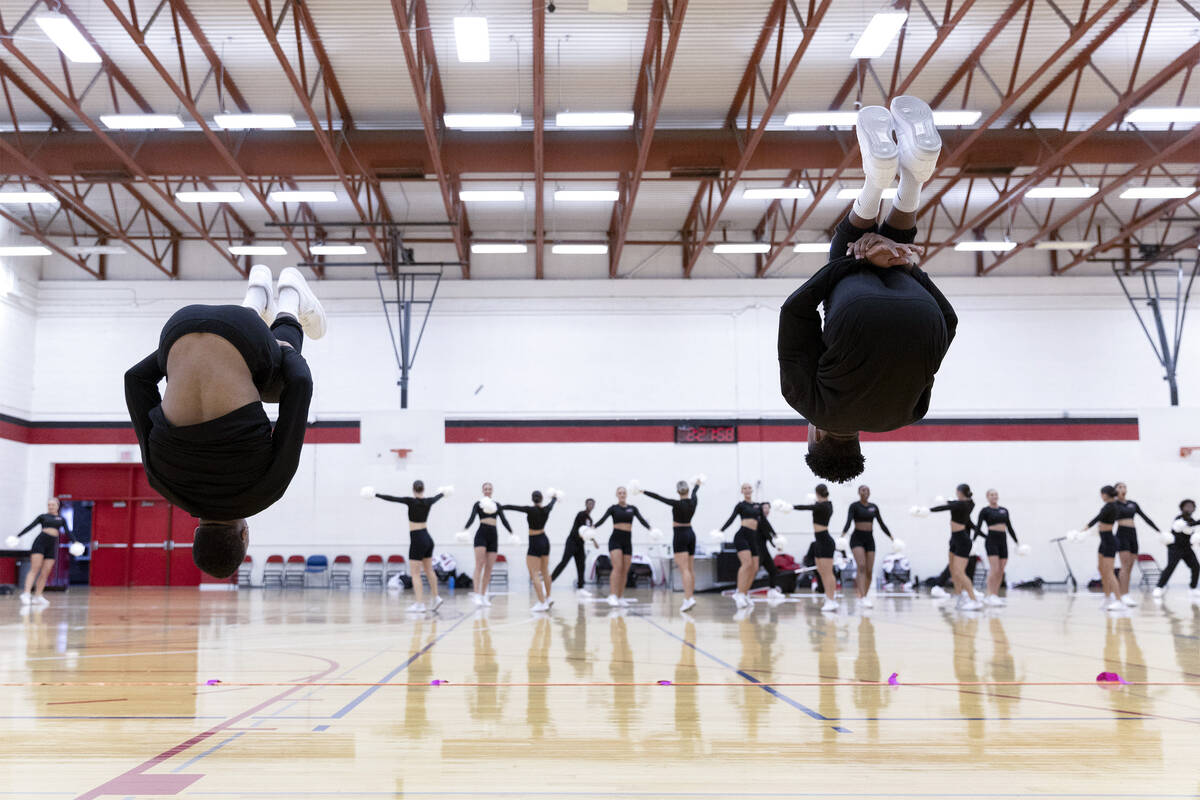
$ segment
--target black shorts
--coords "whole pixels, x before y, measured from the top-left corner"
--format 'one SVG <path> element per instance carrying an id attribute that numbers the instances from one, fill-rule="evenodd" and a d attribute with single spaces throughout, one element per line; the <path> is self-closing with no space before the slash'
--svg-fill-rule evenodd
<path id="1" fill-rule="evenodd" d="M 434 541 L 426 529 L 418 529 L 410 532 L 409 560 L 417 562 L 432 558 L 434 550 Z"/>
<path id="2" fill-rule="evenodd" d="M 814 558 L 831 559 L 835 556 L 835 543 L 831 534 L 827 531 L 815 531 L 814 554 Z"/>
<path id="3" fill-rule="evenodd" d="M 986 535 L 985 544 L 986 554 L 989 556 L 995 556 L 1005 560 L 1009 557 L 1007 544 L 1007 532 L 994 533 L 990 532 Z"/>
<path id="4" fill-rule="evenodd" d="M 749 550 L 753 555 L 758 553 L 758 536 L 757 531 L 742 526 L 735 535 L 733 541 L 737 551 Z"/>
<path id="5" fill-rule="evenodd" d="M 673 553 L 685 553 L 695 556 L 696 540 L 696 536 L 691 526 L 674 527 L 673 540 Z"/>
<path id="6" fill-rule="evenodd" d="M 862 547 L 866 552 L 876 552 L 876 545 L 872 532 L 864 531 L 856 531 L 851 534 L 850 541 L 850 548 Z"/>
<path id="7" fill-rule="evenodd" d="M 1115 558 L 1118 551 L 1117 537 L 1112 531 L 1099 531 L 1100 543 L 1098 550 L 1099 555 L 1108 558 Z"/>
<path id="8" fill-rule="evenodd" d="M 53 560 L 57 558 L 58 543 L 58 535 L 42 532 L 37 536 L 32 545 L 30 551 L 31 554 L 36 553 L 41 555 L 46 559 Z"/>
<path id="9" fill-rule="evenodd" d="M 1123 551 L 1135 554 L 1139 553 L 1138 541 L 1136 529 L 1129 527 L 1118 527 L 1116 533 L 1117 549 L 1119 552 Z"/>
<path id="10" fill-rule="evenodd" d="M 550 543 L 547 535 L 543 533 L 542 534 L 530 535 L 527 550 L 527 556 L 540 557 L 548 557 L 550 554 Z"/>
<path id="11" fill-rule="evenodd" d="M 627 556 L 632 554 L 632 533 L 628 531 L 614 530 L 608 541 L 608 551 L 620 550 Z"/>
<path id="12" fill-rule="evenodd" d="M 971 554 L 972 539 L 970 534 L 965 530 L 952 532 L 949 544 L 949 552 L 954 555 L 965 558 L 969 558 Z"/>
<path id="13" fill-rule="evenodd" d="M 484 547 L 488 553 L 494 553 L 498 551 L 498 534 L 497 527 L 493 525 L 481 525 L 477 529 L 474 539 L 474 547 Z"/>

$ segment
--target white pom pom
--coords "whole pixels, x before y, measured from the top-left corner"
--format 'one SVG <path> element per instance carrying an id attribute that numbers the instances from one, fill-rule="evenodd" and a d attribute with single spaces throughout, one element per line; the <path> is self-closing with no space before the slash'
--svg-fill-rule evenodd
<path id="1" fill-rule="evenodd" d="M 1020 544 L 1017 549 L 1018 555 L 1023 556 L 1028 556 L 1031 552 L 1031 546 L 1027 544 Z"/>
<path id="2" fill-rule="evenodd" d="M 482 512 L 489 515 L 497 513 L 498 505 L 493 499 L 487 497 L 483 497 L 478 502 Z"/>
<path id="3" fill-rule="evenodd" d="M 639 481 L 635 479 L 630 479 L 627 484 L 627 488 L 631 494 L 638 495 L 642 494 L 644 491 Z"/>
<path id="4" fill-rule="evenodd" d="M 705 483 L 707 479 L 707 477 L 704 473 L 700 473 L 693 477 L 691 483 L 698 485 Z"/>
<path id="5" fill-rule="evenodd" d="M 557 488 L 553 488 L 548 490 L 548 494 L 555 499 L 561 499 L 566 496 L 563 490 Z"/>
<path id="6" fill-rule="evenodd" d="M 945 496 L 937 495 L 933 501 L 933 505 L 942 505 L 947 502 Z"/>
<path id="7" fill-rule="evenodd" d="M 897 553 L 905 551 L 906 546 L 905 542 L 898 538 L 892 539 L 892 551 Z"/>
<path id="8" fill-rule="evenodd" d="M 815 502 L 817 499 L 817 495 L 814 493 L 809 493 L 806 495 L 806 499 L 810 504 Z"/>
<path id="9" fill-rule="evenodd" d="M 1160 532 L 1160 539 L 1164 545 L 1170 546 L 1174 543 L 1175 539 L 1174 535 L 1168 532 Z"/>
<path id="10" fill-rule="evenodd" d="M 716 542 L 723 542 L 724 538 L 724 533 L 721 531 L 715 529 L 710 531 L 709 535 L 710 539 Z"/>
<path id="11" fill-rule="evenodd" d="M 369 498 L 373 497 L 376 493 L 375 488 L 371 486 L 363 486 L 360 491 L 360 495 L 365 498 Z"/>
<path id="12" fill-rule="evenodd" d="M 926 507 L 916 506 L 910 509 L 910 514 L 916 517 L 922 518 L 929 517 L 931 513 L 930 509 Z"/>
<path id="13" fill-rule="evenodd" d="M 455 539 L 460 542 L 470 541 L 472 537 L 471 531 L 467 530 L 463 530 L 455 533 Z"/>
<path id="14" fill-rule="evenodd" d="M 1080 531 L 1074 529 L 1070 529 L 1065 533 L 1065 537 L 1067 541 L 1074 542 L 1079 540 L 1082 535 Z"/>
<path id="15" fill-rule="evenodd" d="M 68 549 L 70 555 L 78 558 L 85 553 L 85 546 L 80 542 L 76 541 L 71 544 Z"/>
<path id="16" fill-rule="evenodd" d="M 435 494 L 441 494 L 445 496 L 450 496 L 454 494 L 455 489 L 453 485 L 448 485 L 436 488 Z"/>
<path id="17" fill-rule="evenodd" d="M 774 539 L 774 543 L 776 547 L 781 548 L 787 546 L 787 540 L 785 536 L 777 534 Z"/>
<path id="18" fill-rule="evenodd" d="M 583 526 L 580 530 L 581 536 L 586 537 L 594 537 L 596 534 L 596 528 L 589 526 Z"/>
<path id="19" fill-rule="evenodd" d="M 771 506 L 775 512 L 784 514 L 789 513 L 793 510 L 790 504 L 782 499 L 776 499 L 772 501 Z"/>
<path id="20" fill-rule="evenodd" d="M 652 540 L 657 541 L 661 540 L 664 535 L 661 529 L 657 528 L 653 528 L 649 530 L 649 535 Z"/>
<path id="21" fill-rule="evenodd" d="M 835 544 L 837 549 L 847 551 L 850 549 L 849 537 L 845 536 L 841 536 L 836 540 Z"/>
<path id="22" fill-rule="evenodd" d="M 1176 519 L 1172 525 L 1172 530 L 1175 532 L 1183 532 L 1187 530 L 1188 526 L 1186 521 L 1182 519 Z"/>
<path id="23" fill-rule="evenodd" d="M 1190 542 L 1193 547 L 1196 547 L 1200 546 L 1200 531 L 1193 533 L 1190 537 Z"/>
<path id="24" fill-rule="evenodd" d="M 10 536 L 6 538 L 5 543 L 7 549 L 16 549 L 19 543 L 18 537 L 14 536 Z"/>

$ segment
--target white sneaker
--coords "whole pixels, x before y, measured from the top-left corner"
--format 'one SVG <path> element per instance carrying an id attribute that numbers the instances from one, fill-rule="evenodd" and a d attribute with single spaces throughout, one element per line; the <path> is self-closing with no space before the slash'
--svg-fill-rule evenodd
<path id="1" fill-rule="evenodd" d="M 531 612 L 543 612 L 548 610 L 548 607 L 545 602 L 539 602 L 530 607 Z"/>
<path id="2" fill-rule="evenodd" d="M 1152 590 L 1152 596 L 1155 598 L 1160 598 L 1163 596 L 1164 592 L 1162 587 L 1156 587 Z"/>
<path id="3" fill-rule="evenodd" d="M 899 147 L 893 137 L 893 118 L 887 109 L 880 106 L 866 106 L 858 112 L 856 123 L 856 134 L 862 158 L 865 183 L 882 188 L 889 188 L 898 174 L 900 152 Z"/>
<path id="4" fill-rule="evenodd" d="M 921 183 L 927 182 L 935 170 L 942 146 L 941 138 L 934 123 L 932 111 L 924 101 L 914 96 L 902 95 L 892 99 L 890 106 L 891 114 L 898 144 L 900 169 L 909 172 Z"/>
<path id="5" fill-rule="evenodd" d="M 1138 601 L 1130 594 L 1124 594 L 1120 599 L 1122 603 L 1126 606 L 1131 607 L 1135 607 L 1138 605 Z"/>
<path id="6" fill-rule="evenodd" d="M 995 602 L 996 607 L 1003 607 L 1007 605 L 1007 599 L 998 595 L 994 596 Z"/>
<path id="7" fill-rule="evenodd" d="M 612 607 L 619 607 L 621 603 L 615 594 L 611 594 L 607 596 L 606 601 L 607 604 Z"/>
<path id="8" fill-rule="evenodd" d="M 308 286 L 302 274 L 295 267 L 286 267 L 281 271 L 277 285 L 279 292 L 286 288 L 296 289 L 300 297 L 299 309 L 297 318 L 301 325 L 306 336 L 311 339 L 320 339 L 325 335 L 327 327 L 326 317 L 322 304 Z"/>
<path id="9" fill-rule="evenodd" d="M 269 327 L 275 319 L 278 310 L 276 293 L 274 287 L 274 277 L 269 267 L 263 264 L 255 264 L 251 268 L 248 278 L 248 286 L 259 288 L 264 292 L 266 299 L 266 305 L 260 316 Z"/>
<path id="10" fill-rule="evenodd" d="M 472 602 L 477 606 L 482 606 L 482 602 L 483 598 L 479 593 L 472 592 L 470 596 Z"/>
<path id="11" fill-rule="evenodd" d="M 489 597 L 485 594 L 480 594 L 480 601 L 483 607 L 491 607 L 492 605 Z"/>
<path id="12" fill-rule="evenodd" d="M 585 587 L 578 587 L 576 590 L 576 594 L 579 596 L 588 597 L 592 597 L 595 595 Z"/>
<path id="13" fill-rule="evenodd" d="M 1003 605 L 1003 601 L 997 596 L 993 595 L 987 595 L 983 601 L 986 606 L 990 606 L 995 607 Z"/>
<path id="14" fill-rule="evenodd" d="M 439 595 L 434 598 L 429 611 L 436 612 L 439 607 L 444 603 L 444 599 Z"/>
<path id="15" fill-rule="evenodd" d="M 820 610 L 823 612 L 834 612 L 838 610 L 839 604 L 834 600 L 826 599 Z"/>
<path id="16" fill-rule="evenodd" d="M 425 613 L 427 609 L 424 603 L 413 603 L 407 608 L 407 613 Z"/>
<path id="17" fill-rule="evenodd" d="M 620 606 L 631 606 L 636 605 L 638 601 L 634 598 L 629 598 L 623 597 L 619 599 Z"/>
<path id="18" fill-rule="evenodd" d="M 968 597 L 960 606 L 961 610 L 968 611 L 976 611 L 982 609 L 985 605 L 977 599 L 971 599 Z"/>
<path id="19" fill-rule="evenodd" d="M 50 601 L 45 598 L 44 595 L 39 595 L 33 599 L 33 604 L 38 606 L 45 607 L 50 606 Z"/>
<path id="20" fill-rule="evenodd" d="M 947 592 L 940 586 L 934 585 L 931 589 L 930 593 L 932 597 L 937 598 L 943 598 L 947 596 Z"/>
<path id="21" fill-rule="evenodd" d="M 733 592 L 732 597 L 735 604 L 736 608 L 740 609 L 745 608 L 749 601 L 747 599 L 741 592 Z"/>
<path id="22" fill-rule="evenodd" d="M 874 608 L 874 602 L 872 598 L 868 595 L 863 597 L 860 601 L 861 605 L 867 608 Z"/>
<path id="23" fill-rule="evenodd" d="M 545 602 L 546 608 L 548 609 L 554 605 L 554 599 L 551 597 L 547 597 L 546 601 Z"/>
<path id="24" fill-rule="evenodd" d="M 1103 607 L 1105 611 L 1123 611 L 1127 607 L 1118 599 L 1113 599 Z"/>
<path id="25" fill-rule="evenodd" d="M 1190 589 L 1190 593 L 1192 597 L 1200 597 L 1200 588 Z"/>
<path id="26" fill-rule="evenodd" d="M 22 593 L 20 596 L 20 600 L 22 605 L 27 605 L 31 604 L 32 600 L 32 595 L 29 593 Z"/>
<path id="27" fill-rule="evenodd" d="M 696 601 L 694 597 L 690 597 L 685 599 L 682 604 L 680 610 L 681 612 L 685 612 L 692 608 L 696 605 Z"/>
<path id="28" fill-rule="evenodd" d="M 786 599 L 786 595 L 782 591 L 775 587 L 773 587 L 768 590 L 767 595 L 768 600 L 782 600 Z"/>

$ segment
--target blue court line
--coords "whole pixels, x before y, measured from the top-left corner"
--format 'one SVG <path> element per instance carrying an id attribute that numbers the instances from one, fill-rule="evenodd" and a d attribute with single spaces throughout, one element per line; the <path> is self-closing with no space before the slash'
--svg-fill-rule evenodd
<path id="1" fill-rule="evenodd" d="M 205 751 L 195 756 L 183 764 L 170 771 L 173 773 L 178 773 L 195 763 L 244 735 L 247 732 L 243 731 L 235 734 L 229 737 Z"/>
<path id="2" fill-rule="evenodd" d="M 433 646 L 447 636 L 472 615 L 463 615 L 447 630 L 436 637 L 376 683 L 381 684 L 387 683 L 413 663 L 421 656 L 433 648 Z M 338 719 L 342 718 L 381 688 L 378 684 L 366 690 L 348 704 L 331 715 L 330 718 Z"/>
<path id="3" fill-rule="evenodd" d="M 316 732 L 322 732 L 330 728 L 330 725 L 319 725 L 315 727 L 314 726 L 313 731 Z"/>

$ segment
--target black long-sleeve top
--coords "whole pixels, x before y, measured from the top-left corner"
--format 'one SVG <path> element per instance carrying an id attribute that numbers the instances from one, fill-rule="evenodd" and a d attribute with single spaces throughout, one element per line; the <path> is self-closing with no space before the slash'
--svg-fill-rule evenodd
<path id="1" fill-rule="evenodd" d="M 842 532 L 845 533 L 850 530 L 853 523 L 862 522 L 873 522 L 877 521 L 880 527 L 886 535 L 892 538 L 890 531 L 882 519 L 878 506 L 873 503 L 864 504 L 860 501 L 856 501 L 849 506 L 846 521 Z"/>
<path id="2" fill-rule="evenodd" d="M 674 499 L 663 496 L 651 491 L 644 491 L 646 496 L 671 506 L 673 522 L 681 524 L 690 524 L 696 511 L 697 503 L 698 486 L 693 486 L 689 497 Z"/>
<path id="3" fill-rule="evenodd" d="M 732 524 L 735 519 L 753 519 L 761 522 L 763 517 L 760 503 L 754 502 L 741 501 L 735 505 L 731 514 L 725 523 L 721 526 L 720 530 L 724 531 Z"/>
<path id="4" fill-rule="evenodd" d="M 503 512 L 505 507 L 497 502 L 497 511 L 489 514 L 483 511 L 478 500 L 472 507 L 471 514 L 466 524 L 464 525 L 464 529 L 468 529 L 477 517 L 482 520 L 483 518 L 497 516 L 505 528 L 511 533 L 512 529 Z"/>
<path id="5" fill-rule="evenodd" d="M 794 510 L 805 511 L 812 511 L 813 525 L 822 525 L 828 527 L 833 515 L 833 505 L 831 501 L 826 500 L 816 502 L 812 504 L 801 504 L 792 506 Z"/>
<path id="6" fill-rule="evenodd" d="M 777 534 L 773 527 L 767 518 L 763 516 L 756 531 L 763 541 L 770 542 L 774 540 Z"/>
<path id="7" fill-rule="evenodd" d="M 1174 546 L 1178 547 L 1191 548 L 1191 543 L 1190 538 L 1191 532 L 1186 530 L 1181 532 L 1173 531 L 1175 539 Z M 1182 520 L 1190 527 L 1194 527 L 1198 524 L 1191 516 L 1181 513 L 1175 517 L 1175 520 Z"/>
<path id="8" fill-rule="evenodd" d="M 375 493 L 376 498 L 391 502 L 401 503 L 407 506 L 409 522 L 420 523 L 426 523 L 428 518 L 431 507 L 444 496 L 440 493 L 431 497 L 401 497 Z"/>
<path id="9" fill-rule="evenodd" d="M 576 514 L 572 526 L 567 538 L 575 537 L 581 539 L 580 528 L 587 526 L 592 527 L 593 523 L 590 514 L 585 510 L 581 510 Z"/>
<path id="10" fill-rule="evenodd" d="M 556 502 L 556 498 L 551 498 L 550 502 L 544 506 L 535 506 L 504 505 L 500 507 L 506 510 L 515 511 L 525 514 L 527 518 L 529 529 L 532 531 L 544 530 L 549 516 Z"/>
<path id="11" fill-rule="evenodd" d="M 830 261 L 787 299 L 781 308 L 778 337 L 781 390 L 786 401 L 807 420 L 822 429 L 842 434 L 892 430 L 922 419 L 928 411 L 934 377 L 956 333 L 957 317 L 951 305 L 920 267 L 877 268 L 866 261 L 847 256 Z M 817 308 L 825 303 L 824 330 Z"/>
<path id="12" fill-rule="evenodd" d="M 156 351 L 124 373 L 127 408 L 140 446 L 143 464 L 149 484 L 168 501 L 201 519 L 230 520 L 253 516 L 276 502 L 285 492 L 298 467 L 313 389 L 312 377 L 306 361 L 290 347 L 283 347 L 280 369 L 283 381 L 277 421 L 273 430 L 261 402 L 253 402 L 220 417 L 196 425 L 174 426 L 163 415 L 158 384 L 165 376 L 159 365 Z"/>
<path id="13" fill-rule="evenodd" d="M 969 530 L 976 528 L 970 516 L 975 504 L 973 500 L 951 500 L 944 504 L 930 508 L 930 512 L 950 511 L 951 519 L 952 522 L 962 524 Z"/>
<path id="14" fill-rule="evenodd" d="M 1115 503 L 1117 507 L 1117 524 L 1126 527 L 1134 527 L 1136 516 L 1140 516 L 1156 531 L 1160 530 L 1155 524 L 1144 512 L 1140 507 L 1137 502 L 1130 500 L 1123 501 L 1117 500 Z"/>
<path id="15" fill-rule="evenodd" d="M 45 513 L 38 516 L 28 525 L 19 532 L 16 536 L 20 536 L 36 527 L 56 529 L 60 536 L 64 531 L 69 537 L 73 535 L 66 521 L 61 515 Z"/>
<path id="16" fill-rule="evenodd" d="M 1019 542 L 1012 525 L 1008 508 L 1001 506 L 994 507 L 986 506 L 980 509 L 975 525 L 980 534 L 986 534 L 988 526 L 1005 524 L 1008 533 L 1014 542 Z"/>
<path id="17" fill-rule="evenodd" d="M 609 507 L 598 521 L 595 523 L 594 527 L 600 527 L 610 516 L 614 524 L 632 524 L 633 520 L 637 519 L 642 525 L 648 529 L 652 526 L 643 518 L 636 506 L 630 505 L 622 506 L 618 504 L 614 504 Z"/>
<path id="18" fill-rule="evenodd" d="M 1082 530 L 1087 530 L 1097 523 L 1116 524 L 1118 517 L 1119 510 L 1117 501 L 1109 501 L 1104 504 L 1098 514 L 1083 527 Z"/>

